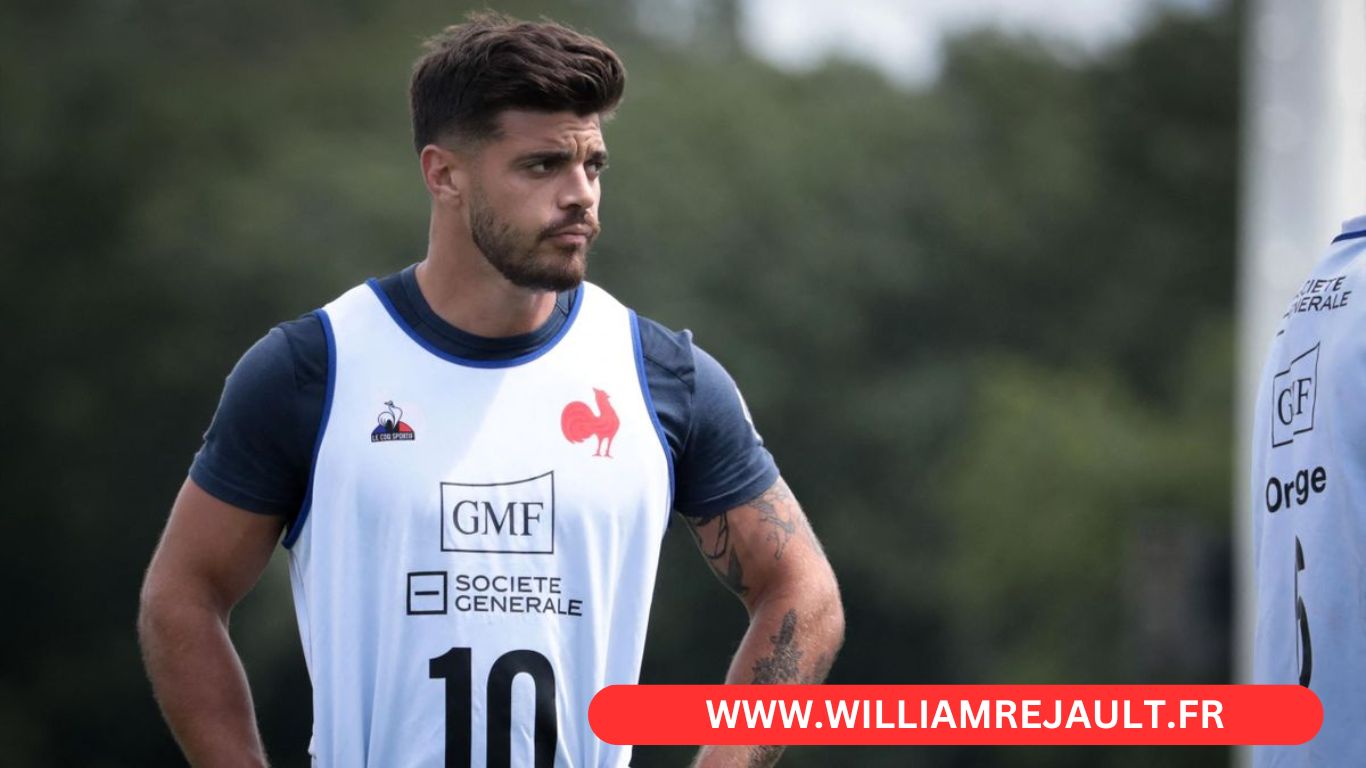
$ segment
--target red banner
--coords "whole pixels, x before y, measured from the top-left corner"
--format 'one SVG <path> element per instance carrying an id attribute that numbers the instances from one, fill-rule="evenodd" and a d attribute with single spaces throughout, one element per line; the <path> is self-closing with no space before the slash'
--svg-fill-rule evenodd
<path id="1" fill-rule="evenodd" d="M 611 686 L 600 691 L 591 702 L 588 719 L 595 734 L 607 743 L 640 745 L 819 744 L 875 745 L 1197 745 L 1300 744 L 1314 737 L 1323 721 L 1322 705 L 1314 693 L 1300 686 L 1171 685 L 1061 685 L 851 686 L 720 685 L 716 686 Z"/>

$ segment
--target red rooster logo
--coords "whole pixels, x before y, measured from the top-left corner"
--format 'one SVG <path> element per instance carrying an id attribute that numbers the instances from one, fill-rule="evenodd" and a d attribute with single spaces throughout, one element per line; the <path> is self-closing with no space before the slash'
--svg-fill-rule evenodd
<path id="1" fill-rule="evenodd" d="M 598 413 L 594 413 L 593 409 L 584 402 L 576 401 L 569 403 L 562 412 L 561 423 L 563 434 L 571 443 L 581 443 L 590 436 L 596 436 L 598 440 L 597 449 L 593 455 L 611 458 L 610 450 L 612 441 L 620 426 L 619 418 L 609 401 L 609 396 L 605 391 L 594 388 Z"/>

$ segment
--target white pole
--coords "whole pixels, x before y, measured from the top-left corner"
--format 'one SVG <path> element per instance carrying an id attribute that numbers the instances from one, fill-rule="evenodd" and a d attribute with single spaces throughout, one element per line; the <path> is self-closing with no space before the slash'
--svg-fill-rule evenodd
<path id="1" fill-rule="evenodd" d="M 1234 607 L 1233 642 L 1235 682 L 1250 682 L 1255 601 L 1251 541 L 1249 442 L 1253 404 L 1265 355 L 1277 323 L 1295 287 L 1322 254 L 1343 220 L 1366 212 L 1366 0 L 1250 0 L 1245 65 L 1243 183 L 1240 216 L 1240 265 L 1237 281 L 1238 318 L 1237 409 L 1235 413 Z M 1234 764 L 1249 764 L 1249 750 L 1239 750 Z"/>

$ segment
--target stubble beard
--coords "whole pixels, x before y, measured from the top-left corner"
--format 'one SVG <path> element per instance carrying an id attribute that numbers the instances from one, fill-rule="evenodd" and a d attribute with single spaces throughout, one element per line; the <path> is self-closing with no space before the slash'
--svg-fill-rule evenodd
<path id="1" fill-rule="evenodd" d="M 471 235 L 474 243 L 491 265 L 510 282 L 519 287 L 537 291 L 561 292 L 577 288 L 585 278 L 587 254 L 592 238 L 582 246 L 563 247 L 547 241 L 544 232 L 530 234 L 516 230 L 510 222 L 500 218 L 478 188 L 472 190 L 470 202 Z"/>

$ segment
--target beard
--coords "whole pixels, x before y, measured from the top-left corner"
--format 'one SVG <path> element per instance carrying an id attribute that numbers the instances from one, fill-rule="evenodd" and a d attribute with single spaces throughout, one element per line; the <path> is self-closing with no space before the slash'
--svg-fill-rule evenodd
<path id="1" fill-rule="evenodd" d="M 539 291 L 562 292 L 576 288 L 586 277 L 587 252 L 598 232 L 598 224 L 583 210 L 532 234 L 516 228 L 508 221 L 499 217 L 478 187 L 471 190 L 470 207 L 470 223 L 473 242 L 492 266 L 510 282 L 519 287 Z M 562 246 L 550 240 L 555 230 L 578 224 L 587 224 L 593 231 L 583 245 Z"/>

